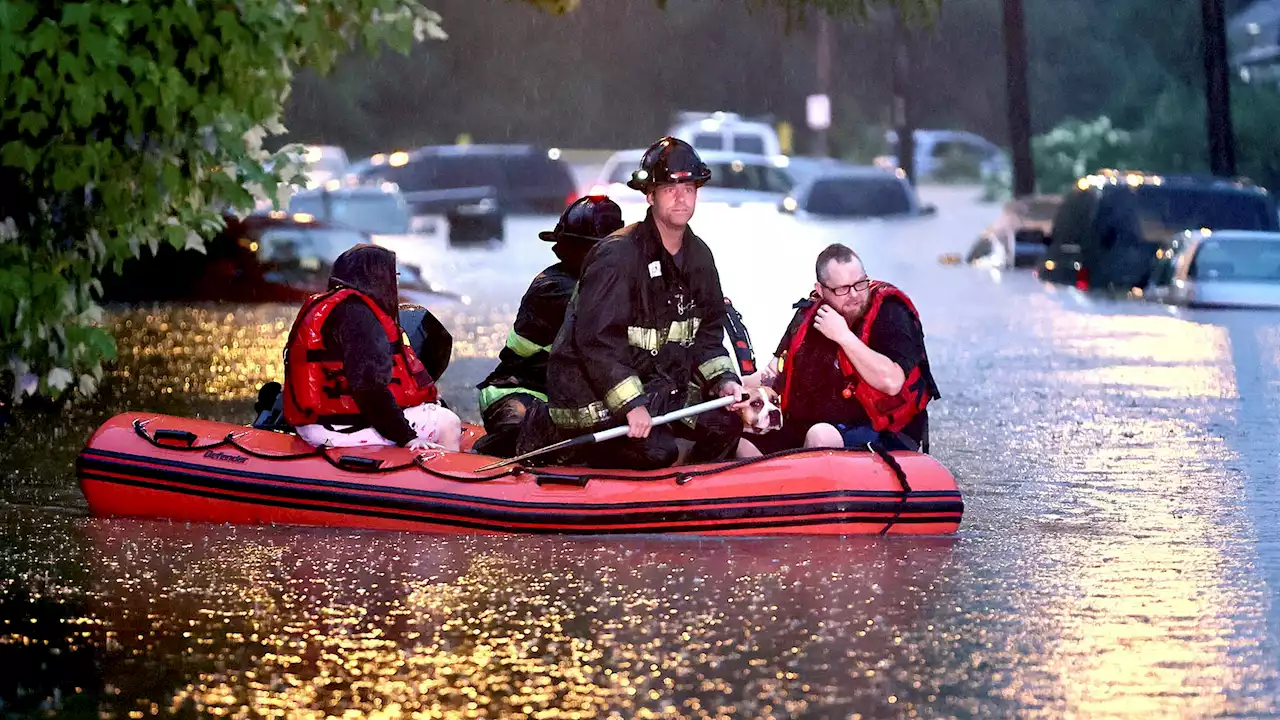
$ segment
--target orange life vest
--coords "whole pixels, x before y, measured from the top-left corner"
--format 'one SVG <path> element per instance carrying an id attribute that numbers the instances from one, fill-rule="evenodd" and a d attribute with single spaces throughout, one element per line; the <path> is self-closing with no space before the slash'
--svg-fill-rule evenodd
<path id="1" fill-rule="evenodd" d="M 379 306 L 370 296 L 350 287 L 311 296 L 302 307 L 292 327 L 285 351 L 285 374 L 283 412 L 285 421 L 294 426 L 313 424 L 366 425 L 347 384 L 340 351 L 325 347 L 322 329 L 335 307 L 348 298 L 358 298 L 371 309 L 384 330 L 393 358 L 393 372 L 389 386 L 400 408 L 406 408 L 437 400 L 438 394 L 435 384 L 407 340 L 397 321 Z"/>
<path id="2" fill-rule="evenodd" d="M 924 376 L 923 360 L 907 375 L 900 391 L 893 395 L 883 393 L 861 379 L 843 350 L 837 353 L 840 372 L 848 382 L 840 391 L 843 398 L 855 398 L 866 413 L 874 430 L 899 432 L 928 405 L 934 394 Z M 780 410 L 786 413 L 790 397 L 796 357 L 822 303 L 815 302 L 804 310 L 803 319 L 792 335 L 781 368 Z M 859 338 L 864 344 L 869 342 L 871 330 L 884 302 L 890 298 L 899 300 L 908 308 L 916 324 L 920 326 L 919 314 L 910 299 L 899 289 L 885 282 L 873 281 L 869 288 L 871 300 L 863 320 Z"/>

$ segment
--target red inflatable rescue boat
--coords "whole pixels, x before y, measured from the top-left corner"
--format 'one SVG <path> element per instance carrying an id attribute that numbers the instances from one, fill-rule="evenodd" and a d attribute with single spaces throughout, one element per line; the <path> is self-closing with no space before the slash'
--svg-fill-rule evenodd
<path id="1" fill-rule="evenodd" d="M 950 534 L 958 529 L 964 506 L 953 475 L 929 455 L 909 452 L 876 453 L 841 450 L 798 450 L 766 457 L 645 472 L 564 467 L 515 467 L 476 473 L 495 458 L 464 452 L 412 452 L 398 447 L 315 449 L 294 435 L 217 422 L 145 413 L 124 413 L 99 427 L 77 459 L 77 474 L 92 516 L 162 518 L 192 522 L 302 525 L 454 533 L 678 534 L 723 535 Z M 484 431 L 468 426 L 462 447 L 467 448 Z"/>

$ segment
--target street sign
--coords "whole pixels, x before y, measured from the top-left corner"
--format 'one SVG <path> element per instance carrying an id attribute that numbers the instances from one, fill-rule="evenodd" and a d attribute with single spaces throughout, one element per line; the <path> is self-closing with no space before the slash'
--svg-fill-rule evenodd
<path id="1" fill-rule="evenodd" d="M 831 115 L 829 96 L 824 94 L 807 95 L 806 102 L 806 120 L 808 127 L 812 130 L 825 130 L 829 128 Z"/>

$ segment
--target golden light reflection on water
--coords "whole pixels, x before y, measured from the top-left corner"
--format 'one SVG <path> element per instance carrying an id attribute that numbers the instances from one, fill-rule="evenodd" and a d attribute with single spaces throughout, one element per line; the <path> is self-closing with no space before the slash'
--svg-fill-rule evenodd
<path id="1" fill-rule="evenodd" d="M 1147 316 L 1052 314 L 1041 329 L 1055 346 L 1098 365 L 1085 372 L 1074 370 L 1056 372 L 1050 379 L 1056 383 L 1107 388 L 1118 394 L 1133 390 L 1147 397 L 1188 398 L 1211 397 L 1229 399 L 1238 397 L 1234 367 L 1230 361 L 1230 341 L 1225 328 L 1212 325 L 1200 325 L 1178 318 L 1154 315 Z"/>
<path id="2" fill-rule="evenodd" d="M 87 527 L 96 563 L 93 622 L 106 618 L 89 647 L 110 645 L 105 681 L 120 693 L 100 706 L 102 718 L 150 710 L 229 717 L 654 718 L 795 717 L 833 704 L 912 716 L 939 697 L 938 679 L 912 674 L 931 640 L 916 623 L 949 556 L 950 541 L 923 544 L 910 559 L 875 543 L 767 545 L 649 541 L 596 544 L 557 540 L 436 539 L 393 534 L 300 533 L 117 522 Z M 126 657 L 184 669 L 168 689 L 131 678 Z M 835 561 L 844 550 L 850 564 Z"/>
<path id="3" fill-rule="evenodd" d="M 1107 386 L 1110 397 L 1141 399 L 1100 408 L 1070 441 L 1071 454 L 1057 459 L 1067 473 L 1090 480 L 1050 489 L 1071 494 L 1066 503 L 1082 515 L 1056 518 L 1046 522 L 1082 521 L 1087 532 L 1056 534 L 1045 548 L 1055 562 L 1038 565 L 1046 573 L 1033 581 L 1056 590 L 1044 599 L 1036 633 L 1051 638 L 1042 661 L 1033 662 L 1007 689 L 1010 694 L 1029 693 L 1058 712 L 1087 717 L 1200 717 L 1242 710 L 1237 700 L 1249 678 L 1258 676 L 1260 657 L 1243 657 L 1230 638 L 1257 632 L 1258 617 L 1240 612 L 1261 602 L 1234 582 L 1248 561 L 1236 554 L 1221 520 L 1243 493 L 1241 485 L 1220 479 L 1207 483 L 1216 458 L 1230 458 L 1231 450 L 1205 428 L 1199 412 L 1151 412 L 1171 398 L 1184 399 L 1188 407 L 1199 408 L 1206 401 L 1237 397 L 1230 338 L 1224 328 L 1197 324 L 1174 318 L 1089 316 L 1087 332 L 1077 325 L 1079 318 L 1050 324 L 1065 336 L 1060 344 L 1083 356 L 1111 363 L 1093 371 L 1056 374 L 1057 382 Z M 1041 687 L 1046 675 L 1058 679 L 1053 693 Z"/>
<path id="4" fill-rule="evenodd" d="M 254 397 L 262 383 L 283 378 L 283 350 L 298 308 L 290 305 L 156 305 L 144 307 L 112 307 L 107 316 L 117 340 L 119 358 L 113 374 L 143 395 L 186 394 L 221 400 L 238 400 Z M 505 343 L 514 311 L 510 306 L 481 304 L 471 307 L 448 305 L 432 309 L 454 338 L 453 358 L 495 358 Z"/>
<path id="5" fill-rule="evenodd" d="M 1226 330 L 1216 325 L 1195 323 L 1182 318 L 1150 314 L 1137 315 L 1065 313 L 1041 314 L 1036 323 L 1045 337 L 1052 340 L 1058 348 L 1071 349 L 1075 354 L 1101 359 L 1120 359 L 1133 361 L 1156 359 L 1166 362 L 1204 363 L 1219 361 L 1229 352 L 1230 343 Z"/>

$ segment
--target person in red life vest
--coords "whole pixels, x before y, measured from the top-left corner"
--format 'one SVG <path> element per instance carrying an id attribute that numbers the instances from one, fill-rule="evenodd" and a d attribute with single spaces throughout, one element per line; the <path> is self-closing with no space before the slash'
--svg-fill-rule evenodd
<path id="1" fill-rule="evenodd" d="M 417 450 L 431 448 L 458 451 L 462 430 L 459 417 L 439 403 L 436 385 L 410 345 L 398 321 L 398 289 L 395 253 L 374 245 L 359 244 L 343 252 L 334 262 L 327 292 L 310 297 L 301 309 L 291 330 L 285 350 L 284 419 L 297 430 L 299 436 L 314 446 L 351 447 L 365 445 L 395 445 Z"/>
<path id="2" fill-rule="evenodd" d="M 750 381 L 772 385 L 779 393 L 784 422 L 783 431 L 762 436 L 756 442 L 764 452 L 790 447 L 833 447 L 862 448 L 877 441 L 889 450 L 927 450 L 928 433 L 927 403 L 941 397 L 931 373 L 918 312 L 904 292 L 887 283 L 869 279 L 859 256 L 843 244 L 831 244 L 819 254 L 815 267 L 817 282 L 811 296 L 795 304 L 797 311 L 768 367 Z"/>

